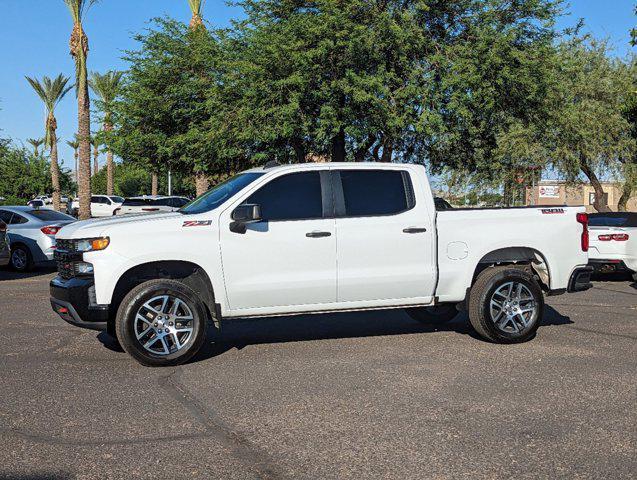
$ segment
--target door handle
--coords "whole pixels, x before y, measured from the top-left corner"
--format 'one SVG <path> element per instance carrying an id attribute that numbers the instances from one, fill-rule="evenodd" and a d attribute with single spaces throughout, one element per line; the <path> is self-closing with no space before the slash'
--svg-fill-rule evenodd
<path id="1" fill-rule="evenodd" d="M 404 234 L 405 233 L 412 234 L 419 233 L 423 233 L 427 231 L 427 229 L 423 227 L 422 228 L 418 227 L 410 227 L 403 229 Z"/>
<path id="2" fill-rule="evenodd" d="M 318 238 L 327 237 L 331 236 L 331 232 L 319 231 L 314 231 L 306 233 L 306 237 L 313 238 Z"/>

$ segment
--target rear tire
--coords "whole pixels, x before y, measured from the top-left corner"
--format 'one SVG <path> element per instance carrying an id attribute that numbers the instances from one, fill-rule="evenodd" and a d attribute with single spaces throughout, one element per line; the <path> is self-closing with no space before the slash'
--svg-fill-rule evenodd
<path id="1" fill-rule="evenodd" d="M 180 365 L 188 361 L 199 351 L 205 341 L 207 317 L 205 308 L 198 296 L 191 288 L 176 280 L 156 279 L 142 283 L 130 291 L 123 299 L 118 310 L 115 323 L 117 337 L 123 349 L 142 365 L 151 367 Z"/>
<path id="2" fill-rule="evenodd" d="M 459 313 L 454 304 L 442 304 L 430 307 L 419 307 L 406 309 L 406 313 L 414 320 L 427 324 L 440 325 L 447 323 L 455 318 Z"/>
<path id="3" fill-rule="evenodd" d="M 480 273 L 469 294 L 469 315 L 470 323 L 479 335 L 490 341 L 498 343 L 519 343 L 527 341 L 534 337 L 543 317 L 544 307 L 544 300 L 542 291 L 538 283 L 529 271 L 509 266 L 490 267 Z"/>
<path id="4" fill-rule="evenodd" d="M 34 265 L 33 258 L 30 251 L 27 246 L 21 245 L 16 245 L 11 247 L 11 253 L 10 264 L 12 269 L 18 272 L 27 272 L 32 270 Z"/>

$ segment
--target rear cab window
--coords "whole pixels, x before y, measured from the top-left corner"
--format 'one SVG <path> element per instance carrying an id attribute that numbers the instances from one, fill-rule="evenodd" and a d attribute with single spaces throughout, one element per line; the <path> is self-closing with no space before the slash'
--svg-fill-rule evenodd
<path id="1" fill-rule="evenodd" d="M 407 171 L 401 170 L 380 170 L 338 170 L 341 180 L 344 210 L 343 215 L 349 217 L 397 215 L 414 207 L 415 202 L 411 180 Z"/>
<path id="2" fill-rule="evenodd" d="M 29 215 L 35 217 L 40 220 L 48 222 L 51 221 L 68 221 L 70 220 L 75 221 L 76 219 L 68 215 L 52 210 L 33 210 L 25 212 Z"/>

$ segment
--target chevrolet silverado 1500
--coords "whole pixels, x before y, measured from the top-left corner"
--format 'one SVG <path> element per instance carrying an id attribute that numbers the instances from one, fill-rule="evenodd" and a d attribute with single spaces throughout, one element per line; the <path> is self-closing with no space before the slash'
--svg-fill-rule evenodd
<path id="1" fill-rule="evenodd" d="M 532 339 L 542 319 L 545 295 L 590 289 L 587 218 L 583 207 L 551 207 L 436 211 L 425 168 L 421 165 L 370 163 L 326 163 L 261 167 L 246 171 L 217 186 L 177 212 L 82 221 L 64 227 L 57 235 L 58 276 L 50 282 L 51 303 L 55 311 L 67 321 L 78 326 L 106 330 L 117 337 L 124 349 L 142 364 L 151 366 L 172 365 L 187 361 L 202 347 L 208 325 L 218 329 L 222 319 L 374 309 L 404 308 L 419 321 L 445 322 L 465 309 L 475 330 L 488 341 L 509 343 Z"/>

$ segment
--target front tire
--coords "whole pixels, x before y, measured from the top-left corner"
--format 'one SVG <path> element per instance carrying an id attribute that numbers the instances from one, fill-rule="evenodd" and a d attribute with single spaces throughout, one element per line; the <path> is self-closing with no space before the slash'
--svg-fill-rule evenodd
<path id="1" fill-rule="evenodd" d="M 527 341 L 534 337 L 543 317 L 544 307 L 544 300 L 542 291 L 538 283 L 529 271 L 509 266 L 490 267 L 480 273 L 469 294 L 469 318 L 472 325 L 478 334 L 487 340 L 498 343 L 519 343 Z"/>
<path id="2" fill-rule="evenodd" d="M 206 309 L 196 294 L 191 288 L 176 280 L 157 279 L 145 282 L 131 290 L 123 299 L 118 310 L 115 324 L 117 337 L 123 349 L 141 364 L 150 367 L 179 365 L 188 361 L 199 351 L 205 341 L 206 325 Z"/>

